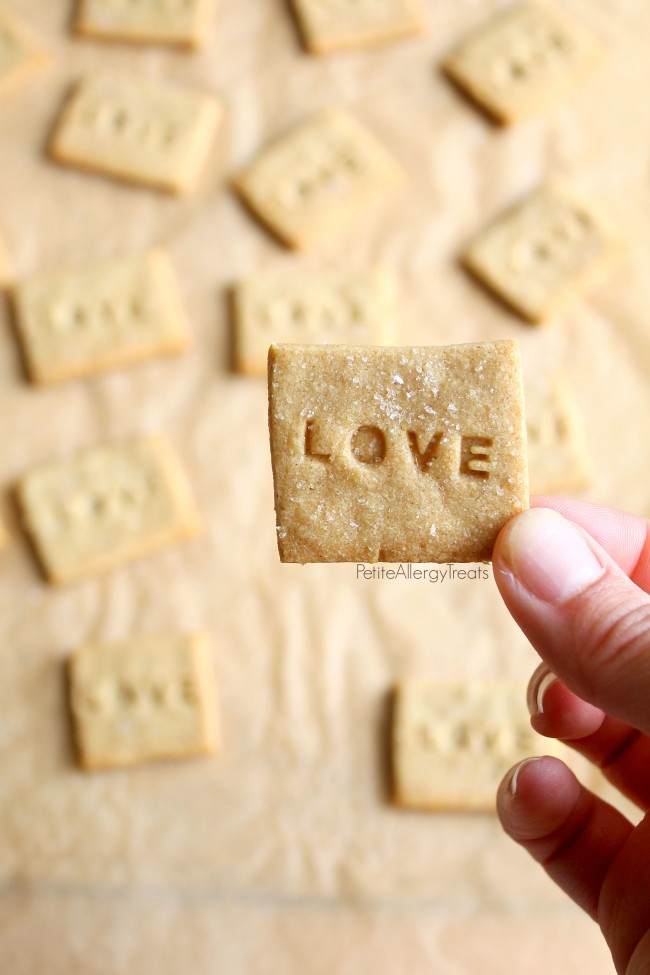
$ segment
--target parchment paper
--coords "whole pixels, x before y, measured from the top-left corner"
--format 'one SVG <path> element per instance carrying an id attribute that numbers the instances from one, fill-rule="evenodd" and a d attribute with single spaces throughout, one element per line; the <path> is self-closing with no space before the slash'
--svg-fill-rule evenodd
<path id="1" fill-rule="evenodd" d="M 495 817 L 404 814 L 386 803 L 387 692 L 402 675 L 528 677 L 537 659 L 499 601 L 493 582 L 357 581 L 355 566 L 280 566 L 276 551 L 264 384 L 231 375 L 227 288 L 242 274 L 294 261 L 260 229 L 226 188 L 226 178 L 272 135 L 313 109 L 329 104 L 348 106 L 391 148 L 409 175 L 409 186 L 398 202 L 304 262 L 312 266 L 388 264 L 401 275 L 403 342 L 423 344 L 517 337 L 529 370 L 562 368 L 570 375 L 583 411 L 598 478 L 589 499 L 649 515 L 650 299 L 650 123 L 645 96 L 650 87 L 650 9 L 644 0 L 573 0 L 564 4 L 604 36 L 608 60 L 564 102 L 512 130 L 496 130 L 440 76 L 437 65 L 452 41 L 502 2 L 431 0 L 429 35 L 379 50 L 319 60 L 303 55 L 284 0 L 223 0 L 212 44 L 196 56 L 70 40 L 66 32 L 71 11 L 65 0 L 13 0 L 11 6 L 36 28 L 55 54 L 53 64 L 0 103 L 0 219 L 19 274 L 136 253 L 155 243 L 170 249 L 196 335 L 196 348 L 187 356 L 49 390 L 35 390 L 25 382 L 7 314 L 0 323 L 0 477 L 7 490 L 28 467 L 103 441 L 163 427 L 182 455 L 207 524 L 203 538 L 106 577 L 56 592 L 43 584 L 7 497 L 3 509 L 16 540 L 0 560 L 0 969 L 13 975 L 123 973 L 434 973 L 610 973 L 611 962 L 597 930 L 501 832 Z M 75 770 L 65 703 L 63 660 L 80 641 L 200 626 L 214 635 L 225 744 L 219 759 L 90 776 Z M 193 83 L 221 94 L 228 107 L 227 123 L 198 194 L 178 201 L 58 168 L 44 159 L 42 149 L 67 87 L 80 73 L 100 67 Z M 538 329 L 523 325 L 474 285 L 454 261 L 466 238 L 520 194 L 552 175 L 566 176 L 608 208 L 632 243 L 622 267 L 560 319 Z"/>

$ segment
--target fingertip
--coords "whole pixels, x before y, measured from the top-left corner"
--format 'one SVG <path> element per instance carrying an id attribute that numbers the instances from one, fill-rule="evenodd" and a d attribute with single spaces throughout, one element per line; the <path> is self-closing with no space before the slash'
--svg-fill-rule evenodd
<path id="1" fill-rule="evenodd" d="M 531 718 L 531 725 L 536 732 L 544 736 L 569 741 L 585 738 L 594 734 L 599 730 L 605 719 L 605 713 L 600 709 L 584 701 L 565 686 L 547 665 L 542 664 L 537 669 L 530 680 L 527 693 L 527 702 Z"/>
<path id="2" fill-rule="evenodd" d="M 518 842 L 534 840 L 547 836 L 560 828 L 572 811 L 580 795 L 580 786 L 574 775 L 563 762 L 552 756 L 543 756 L 524 760 L 510 770 L 502 781 L 497 794 L 497 811 L 505 832 Z"/>

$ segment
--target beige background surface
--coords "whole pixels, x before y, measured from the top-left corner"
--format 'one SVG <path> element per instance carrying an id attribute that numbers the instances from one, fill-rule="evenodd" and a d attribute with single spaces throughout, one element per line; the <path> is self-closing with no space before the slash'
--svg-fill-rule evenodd
<path id="1" fill-rule="evenodd" d="M 650 86 L 650 10 L 645 0 L 572 0 L 566 3 L 609 42 L 610 58 L 569 100 L 511 131 L 494 129 L 439 76 L 437 63 L 452 41 L 501 2 L 430 0 L 429 36 L 377 51 L 316 60 L 302 54 L 283 0 L 223 0 L 213 43 L 197 56 L 70 41 L 68 0 L 16 0 L 10 5 L 37 28 L 56 56 L 48 68 L 0 103 L 0 217 L 18 274 L 139 252 L 154 243 L 171 249 L 195 332 L 197 348 L 187 356 L 41 392 L 27 386 L 6 314 L 0 320 L 0 479 L 7 488 L 30 466 L 102 441 L 162 427 L 176 443 L 189 472 L 208 527 L 202 539 L 101 579 L 56 592 L 45 585 L 5 503 L 15 540 L 0 562 L 0 967 L 13 975 L 133 973 L 431 973 L 611 973 L 611 965 L 596 928 L 564 899 L 489 816 L 424 816 L 394 812 L 385 802 L 386 691 L 402 675 L 527 677 L 537 660 L 499 602 L 493 582 L 357 582 L 354 566 L 279 566 L 275 545 L 264 384 L 230 375 L 227 288 L 240 274 L 294 261 L 251 220 L 225 186 L 226 175 L 250 158 L 264 140 L 310 110 L 329 104 L 348 106 L 390 146 L 409 174 L 409 185 L 398 203 L 308 261 L 333 266 L 341 253 L 357 268 L 379 260 L 398 269 L 403 287 L 403 342 L 423 344 L 515 336 L 530 370 L 563 366 L 574 380 L 599 474 L 590 498 L 650 515 L 648 408 L 650 273 L 650 120 L 644 95 Z M 62 661 L 81 640 L 205 626 L 214 634 L 225 734 L 225 753 L 217 760 L 86 777 L 74 768 L 65 708 Z M 43 144 L 70 81 L 97 65 L 195 83 L 224 97 L 228 119 L 199 193 L 179 201 L 56 168 L 42 157 Z M 453 261 L 469 234 L 517 196 L 551 174 L 569 177 L 608 207 L 632 242 L 622 267 L 561 319 L 537 331 L 521 324 L 474 286 Z"/>

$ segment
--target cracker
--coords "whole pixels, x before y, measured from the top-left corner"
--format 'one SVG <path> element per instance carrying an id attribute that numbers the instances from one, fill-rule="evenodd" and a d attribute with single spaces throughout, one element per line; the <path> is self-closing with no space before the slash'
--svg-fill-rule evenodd
<path id="1" fill-rule="evenodd" d="M 608 220 L 593 204 L 580 198 L 565 186 L 555 184 L 541 187 L 500 216 L 470 243 L 462 258 L 464 265 L 478 280 L 522 317 L 533 323 L 544 321 L 564 308 L 569 302 L 596 282 L 620 255 L 623 248 Z"/>
<path id="2" fill-rule="evenodd" d="M 161 758 L 186 758 L 214 753 L 219 746 L 214 679 L 209 638 L 204 633 L 188 636 L 132 637 L 116 644 L 83 646 L 71 658 L 69 664 L 70 702 L 80 765 L 88 770 L 129 766 Z"/>
<path id="3" fill-rule="evenodd" d="M 510 767 L 529 756 L 546 754 L 552 745 L 531 729 L 526 703 L 526 688 L 516 682 L 473 680 L 451 683 L 429 680 L 407 680 L 397 686 L 394 698 L 392 740 L 393 798 L 400 807 L 418 810 L 494 811 L 497 786 Z"/>
<path id="4" fill-rule="evenodd" d="M 445 347 L 387 348 L 340 346 L 272 346 L 269 355 L 269 413 L 278 543 L 282 562 L 463 562 L 489 559 L 496 536 L 507 520 L 528 507 L 525 427 L 518 343 L 505 341 Z"/>
<path id="5" fill-rule="evenodd" d="M 162 44 L 195 49 L 203 45 L 208 37 L 216 10 L 216 0 L 139 0 L 135 3 L 131 0 L 80 0 L 75 23 L 75 31 L 79 34 L 93 38 L 140 44 Z"/>
<path id="6" fill-rule="evenodd" d="M 87 450 L 71 460 L 54 463 L 27 474 L 18 485 L 18 498 L 26 526 L 47 576 L 52 583 L 61 584 L 73 582 L 98 572 L 114 569 L 132 560 L 149 555 L 169 544 L 194 536 L 200 528 L 199 517 L 178 461 L 166 439 L 160 435 L 150 435 L 130 442 Z"/>
<path id="7" fill-rule="evenodd" d="M 526 383 L 525 389 L 530 487 L 531 494 L 543 494 L 567 491 L 578 491 L 589 487 L 593 478 L 593 469 L 590 460 L 583 426 L 576 402 L 566 379 L 561 376 L 552 376 L 543 381 Z"/>
<path id="8" fill-rule="evenodd" d="M 80 82 L 66 103 L 49 146 L 49 154 L 58 162 L 105 175 L 130 183 L 145 185 L 176 194 L 188 193 L 195 188 L 206 162 L 222 117 L 222 106 L 213 96 L 167 82 L 117 76 L 95 75 Z"/>
<path id="9" fill-rule="evenodd" d="M 150 357 L 178 353 L 187 348 L 190 340 L 189 330 L 172 267 L 165 252 L 156 250 L 138 258 L 108 263 L 85 269 L 35 275 L 15 288 L 14 297 L 16 325 L 28 370 L 33 381 L 40 384 L 54 383 L 132 364 Z"/>
<path id="10" fill-rule="evenodd" d="M 387 271 L 376 269 L 362 272 L 336 271 L 306 271 L 300 270 L 258 273 L 239 285 L 235 291 L 236 367 L 240 372 L 250 375 L 266 375 L 268 351 L 270 343 L 329 343 L 390 345 L 395 343 L 397 335 L 396 280 Z"/>
<path id="11" fill-rule="evenodd" d="M 45 51 L 33 37 L 27 28 L 4 8 L 0 6 L 0 95 L 15 84 L 28 77 L 44 63 L 48 57 Z"/>
<path id="12" fill-rule="evenodd" d="M 421 32 L 423 28 L 424 16 L 420 0 L 356 0 L 352 3 L 347 0 L 292 0 L 295 13 L 306 47 L 311 53 L 324 54 L 355 48 L 364 48 L 398 39 Z"/>
<path id="13" fill-rule="evenodd" d="M 403 181 L 403 174 L 393 159 L 371 134 L 347 112 L 332 109 L 323 111 L 302 122 L 263 150 L 254 161 L 236 177 L 234 184 L 243 199 L 260 220 L 287 246 L 301 250 L 312 247 L 356 224 L 368 210 L 394 193 Z"/>
<path id="14" fill-rule="evenodd" d="M 442 65 L 448 76 L 483 109 L 498 121 L 508 124 L 530 115 L 564 95 L 603 58 L 603 46 L 585 26 L 554 4 L 543 2 L 532 2 L 509 6 L 464 39 L 449 55 Z"/>

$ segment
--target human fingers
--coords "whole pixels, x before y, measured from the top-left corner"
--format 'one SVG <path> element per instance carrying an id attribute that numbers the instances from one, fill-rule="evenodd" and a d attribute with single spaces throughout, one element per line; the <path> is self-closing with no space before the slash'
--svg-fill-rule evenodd
<path id="1" fill-rule="evenodd" d="M 569 896 L 595 919 L 599 920 L 599 905 L 602 888 L 611 866 L 631 835 L 633 827 L 619 812 L 584 788 L 569 769 L 558 759 L 547 756 L 541 758 L 527 759 L 509 772 L 500 785 L 497 797 L 497 811 L 506 833 L 528 851 L 544 868 L 547 873 Z"/>
<path id="2" fill-rule="evenodd" d="M 542 664 L 534 673 L 528 688 L 528 703 L 533 729 L 545 736 L 560 739 L 601 769 L 609 781 L 643 810 L 650 810 L 650 777 L 647 772 L 650 767 L 650 738 L 624 722 L 606 715 L 603 711 L 582 700 L 564 685 L 546 665 Z"/>
<path id="3" fill-rule="evenodd" d="M 500 533 L 493 554 L 494 576 L 502 596 L 512 614 L 546 664 L 578 697 L 644 732 L 650 732 L 650 597 L 635 585 L 603 548 L 582 530 L 550 508 L 532 508 L 511 520 Z"/>
<path id="4" fill-rule="evenodd" d="M 551 508 L 571 522 L 580 526 L 612 557 L 617 564 L 635 583 L 646 591 L 650 593 L 650 521 L 635 515 L 615 509 L 606 508 L 592 504 L 558 496 L 533 496 L 530 504 L 535 507 Z"/>

